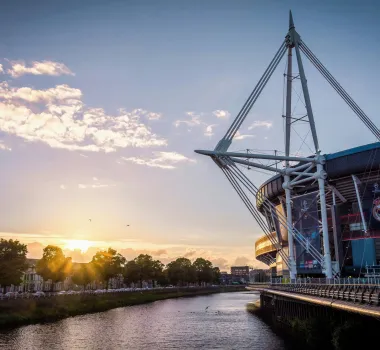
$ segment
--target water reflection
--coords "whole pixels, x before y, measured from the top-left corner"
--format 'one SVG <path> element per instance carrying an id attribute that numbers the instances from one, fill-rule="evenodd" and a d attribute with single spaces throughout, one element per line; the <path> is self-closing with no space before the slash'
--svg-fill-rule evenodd
<path id="1" fill-rule="evenodd" d="M 257 294 L 247 293 L 229 293 L 191 298 L 184 298 L 161 301 L 149 304 L 111 310 L 107 312 L 74 317 L 50 324 L 25 326 L 11 331 L 0 333 L 0 348 L 17 350 L 36 349 L 249 349 L 272 350 L 285 349 L 283 342 L 261 321 L 244 310 L 246 303 L 258 299 Z"/>

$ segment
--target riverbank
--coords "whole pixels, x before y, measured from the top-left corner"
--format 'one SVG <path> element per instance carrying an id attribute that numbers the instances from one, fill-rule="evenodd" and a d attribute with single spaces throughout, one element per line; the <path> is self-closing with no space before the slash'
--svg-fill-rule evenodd
<path id="1" fill-rule="evenodd" d="M 95 294 L 89 294 L 57 296 L 46 298 L 5 300 L 0 302 L 0 328 L 15 327 L 22 325 L 55 321 L 72 316 L 105 311 L 115 308 L 142 304 L 171 298 L 188 297 L 218 293 L 232 292 L 245 290 L 245 286 L 220 286 L 222 287 L 202 288 L 180 288 L 167 290 L 163 289 L 157 290 L 147 290 L 135 292 L 110 293 L 94 295 Z"/>

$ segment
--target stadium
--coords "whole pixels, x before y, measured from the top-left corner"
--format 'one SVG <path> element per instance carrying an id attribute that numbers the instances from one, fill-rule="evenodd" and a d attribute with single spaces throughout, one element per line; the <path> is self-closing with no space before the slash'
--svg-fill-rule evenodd
<path id="1" fill-rule="evenodd" d="M 328 226 L 329 242 L 332 256 L 338 264 L 339 270 L 343 276 L 355 276 L 378 273 L 376 266 L 380 264 L 380 143 L 376 143 L 325 155 L 325 170 L 327 174 L 326 185 L 326 200 L 328 219 Z M 288 249 L 288 239 L 287 234 L 275 221 L 273 217 L 262 204 L 262 199 L 267 198 L 279 212 L 285 212 L 284 201 L 283 177 L 277 174 L 260 186 L 256 199 L 257 208 L 266 219 L 273 237 L 280 237 L 283 249 Z M 265 234 L 255 242 L 255 255 L 257 259 L 270 266 L 276 276 L 282 276 L 282 271 L 286 269 L 279 255 L 275 246 Z M 311 276 L 321 274 L 320 268 L 314 266 L 313 259 L 300 248 L 296 249 L 296 262 L 298 274 Z M 294 196 L 306 197 L 306 195 L 316 193 L 318 186 L 310 185 L 300 191 L 294 190 Z M 320 213 L 316 213 L 316 219 L 320 222 Z M 314 244 L 319 246 L 320 236 Z"/>
<path id="2" fill-rule="evenodd" d="M 329 279 L 341 276 L 380 276 L 380 142 L 372 143 L 330 154 L 322 154 L 319 143 L 302 56 L 306 57 L 356 115 L 376 140 L 380 141 L 380 130 L 356 103 L 313 53 L 295 29 L 291 12 L 289 18 L 289 30 L 279 49 L 226 133 L 213 150 L 196 150 L 196 152 L 210 157 L 221 170 L 261 229 L 264 235 L 255 242 L 255 258 L 271 267 L 272 276 L 290 277 L 292 280 L 298 277 L 325 277 Z M 284 76 L 284 105 L 287 109 L 283 111 L 285 148 L 283 155 L 258 153 L 251 150 L 233 152 L 228 150 L 247 116 L 280 62 L 287 55 L 287 64 Z M 292 125 L 303 122 L 312 138 L 312 147 L 310 156 L 306 157 L 291 153 Z M 301 116 L 294 114 L 295 107 L 292 103 L 292 91 L 295 80 L 301 83 L 305 110 Z M 246 173 L 247 169 L 253 170 L 260 169 L 276 174 L 260 186 L 256 186 Z M 297 63 L 298 72 L 294 74 L 293 61 Z"/>

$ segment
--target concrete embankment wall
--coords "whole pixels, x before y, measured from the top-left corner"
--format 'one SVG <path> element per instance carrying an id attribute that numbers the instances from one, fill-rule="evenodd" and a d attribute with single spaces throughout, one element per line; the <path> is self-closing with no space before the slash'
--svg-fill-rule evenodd
<path id="1" fill-rule="evenodd" d="M 333 299 L 328 306 L 329 300 L 325 300 L 326 304 L 320 304 L 308 301 L 307 298 L 298 298 L 268 290 L 262 290 L 260 293 L 260 303 L 248 305 L 248 310 L 258 315 L 274 328 L 278 332 L 291 341 L 291 348 L 324 349 L 324 350 L 333 349 L 358 349 L 368 345 L 375 344 L 378 340 L 378 330 L 380 326 L 380 322 L 377 317 L 369 316 L 365 316 L 361 313 L 357 313 L 349 309 L 339 309 L 331 306 Z"/>

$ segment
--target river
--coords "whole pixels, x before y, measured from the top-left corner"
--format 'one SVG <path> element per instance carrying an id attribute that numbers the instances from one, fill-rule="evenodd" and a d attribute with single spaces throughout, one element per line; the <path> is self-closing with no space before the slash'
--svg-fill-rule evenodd
<path id="1" fill-rule="evenodd" d="M 259 299 L 257 294 L 250 292 L 234 292 L 186 298 L 171 299 L 147 304 L 115 309 L 105 312 L 78 316 L 47 324 L 30 325 L 11 330 L 0 332 L 0 348 L 9 350 L 66 349 L 191 349 L 245 349 L 278 350 L 285 349 L 284 343 L 268 326 L 255 316 L 246 311 L 246 303 Z"/>

